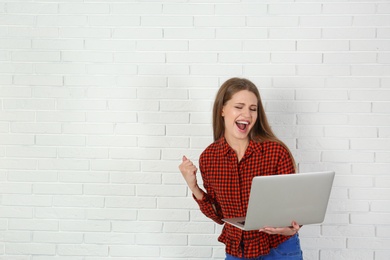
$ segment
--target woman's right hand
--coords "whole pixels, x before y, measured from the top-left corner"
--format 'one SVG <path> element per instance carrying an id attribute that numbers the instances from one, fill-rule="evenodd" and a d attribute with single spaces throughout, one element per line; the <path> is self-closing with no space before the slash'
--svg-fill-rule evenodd
<path id="1" fill-rule="evenodd" d="M 197 181 L 196 177 L 197 169 L 195 165 L 185 156 L 183 156 L 182 161 L 182 162 L 179 166 L 179 168 L 189 188 L 192 190 L 197 187 Z"/>

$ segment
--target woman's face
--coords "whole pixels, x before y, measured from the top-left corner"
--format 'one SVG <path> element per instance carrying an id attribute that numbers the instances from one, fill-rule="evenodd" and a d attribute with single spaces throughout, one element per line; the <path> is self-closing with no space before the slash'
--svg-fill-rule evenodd
<path id="1" fill-rule="evenodd" d="M 223 106 L 222 112 L 222 116 L 224 119 L 225 130 L 224 135 L 227 140 L 247 140 L 249 132 L 253 127 L 257 119 L 257 102 L 257 98 L 255 94 L 247 90 L 241 90 L 233 95 L 231 99 Z"/>

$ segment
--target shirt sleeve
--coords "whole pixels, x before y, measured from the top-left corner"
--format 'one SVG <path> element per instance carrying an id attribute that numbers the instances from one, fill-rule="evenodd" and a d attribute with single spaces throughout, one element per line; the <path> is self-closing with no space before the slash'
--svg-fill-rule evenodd
<path id="1" fill-rule="evenodd" d="M 295 173 L 295 170 L 294 161 L 291 154 L 289 152 L 286 147 L 282 147 L 281 154 L 280 158 L 277 165 L 277 174 L 286 174 Z"/>
<path id="2" fill-rule="evenodd" d="M 202 190 L 204 194 L 203 198 L 200 200 L 196 199 L 195 196 L 193 196 L 195 200 L 198 204 L 202 213 L 207 217 L 219 224 L 223 224 L 222 217 L 223 219 L 222 211 L 220 206 L 216 200 L 215 194 L 207 179 L 207 174 L 203 171 L 205 170 L 202 163 L 202 159 L 201 158 L 199 164 L 202 177 L 203 181 L 203 185 L 207 192 L 205 192 Z"/>

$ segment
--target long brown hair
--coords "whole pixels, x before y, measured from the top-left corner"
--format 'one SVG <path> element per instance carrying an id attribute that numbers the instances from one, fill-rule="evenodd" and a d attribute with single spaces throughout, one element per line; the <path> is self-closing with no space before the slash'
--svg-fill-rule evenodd
<path id="1" fill-rule="evenodd" d="M 272 141 L 278 142 L 285 147 L 288 151 L 295 165 L 293 157 L 290 150 L 288 148 L 281 140 L 279 140 L 273 132 L 268 122 L 258 89 L 254 83 L 247 79 L 241 78 L 231 78 L 223 83 L 217 93 L 214 104 L 213 109 L 213 128 L 214 142 L 224 136 L 225 129 L 224 120 L 222 116 L 222 109 L 225 104 L 231 99 L 234 94 L 240 91 L 245 90 L 252 92 L 256 96 L 257 100 L 257 119 L 254 126 L 249 134 L 249 139 L 257 142 Z"/>

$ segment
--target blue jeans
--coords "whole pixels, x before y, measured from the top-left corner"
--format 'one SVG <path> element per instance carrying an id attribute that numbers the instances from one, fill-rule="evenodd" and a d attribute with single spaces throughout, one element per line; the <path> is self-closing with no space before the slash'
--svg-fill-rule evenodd
<path id="1" fill-rule="evenodd" d="M 298 235 L 296 234 L 289 239 L 284 242 L 277 247 L 272 249 L 268 255 L 265 255 L 254 258 L 247 258 L 243 257 L 241 258 L 232 256 L 228 254 L 226 254 L 226 256 L 225 260 L 282 260 L 286 259 L 291 260 L 303 260 L 303 257 L 300 245 L 300 243 Z"/>

